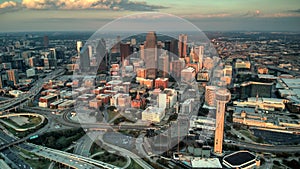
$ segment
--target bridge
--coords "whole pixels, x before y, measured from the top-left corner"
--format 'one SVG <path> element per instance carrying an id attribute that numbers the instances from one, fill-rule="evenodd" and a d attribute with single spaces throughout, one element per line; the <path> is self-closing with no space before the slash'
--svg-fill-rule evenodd
<path id="1" fill-rule="evenodd" d="M 54 78 L 55 78 L 65 72 L 65 70 L 63 69 L 59 69 L 52 72 L 47 76 L 43 79 L 38 80 L 32 88 L 25 94 L 19 97 L 20 98 L 13 99 L 10 101 L 2 105 L 1 104 L 0 110 L 0 114 L 3 114 L 4 112 L 8 112 L 9 110 L 16 109 L 18 105 L 19 105 L 28 101 L 29 100 L 34 98 L 42 89 L 42 87 L 43 83 Z"/>

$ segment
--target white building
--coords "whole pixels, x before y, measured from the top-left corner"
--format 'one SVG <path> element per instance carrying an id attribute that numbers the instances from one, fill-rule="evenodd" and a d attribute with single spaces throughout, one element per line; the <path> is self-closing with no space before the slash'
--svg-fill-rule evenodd
<path id="1" fill-rule="evenodd" d="M 184 114 L 188 114 L 192 111 L 193 107 L 192 105 L 194 101 L 194 99 L 188 99 L 183 102 L 185 103 L 182 103 L 181 113 L 182 112 Z"/>
<path id="2" fill-rule="evenodd" d="M 165 110 L 163 108 L 155 107 L 148 107 L 147 109 L 142 112 L 142 120 L 144 121 L 157 122 L 157 123 L 161 121 L 164 118 L 165 114 Z"/>
<path id="3" fill-rule="evenodd" d="M 163 92 L 161 93 L 159 93 L 158 98 L 158 104 L 159 108 L 163 108 L 163 109 L 167 108 L 171 108 L 177 101 L 177 94 L 176 90 L 168 88 L 165 88 Z"/>
<path id="4" fill-rule="evenodd" d="M 127 94 L 117 93 L 119 94 L 115 94 L 110 100 L 111 106 L 122 107 L 128 107 L 126 108 L 130 107 L 131 103 L 131 96 L 128 94 Z"/>
<path id="5" fill-rule="evenodd" d="M 17 97 L 21 96 L 24 92 L 23 92 L 19 90 L 12 90 L 8 92 L 10 93 L 9 94 L 15 97 Z"/>

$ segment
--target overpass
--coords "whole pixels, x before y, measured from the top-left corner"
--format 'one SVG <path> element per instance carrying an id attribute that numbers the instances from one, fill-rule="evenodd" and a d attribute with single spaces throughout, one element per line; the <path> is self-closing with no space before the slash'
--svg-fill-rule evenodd
<path id="1" fill-rule="evenodd" d="M 238 142 L 227 143 L 225 142 L 224 144 L 232 145 L 237 146 L 241 148 L 248 149 L 256 151 L 271 152 L 278 152 L 295 153 L 300 152 L 300 145 L 269 145 L 256 143 Z"/>
<path id="2" fill-rule="evenodd" d="M 77 168 L 86 168 L 90 169 L 95 168 L 114 169 L 119 169 L 119 167 L 106 163 L 96 160 L 86 157 L 79 155 L 74 155 L 74 154 L 58 150 L 45 147 L 28 143 L 26 144 L 32 148 L 34 149 L 30 150 L 27 150 L 38 156 L 41 156 L 52 161 L 54 161 L 65 165 L 70 167 Z"/>
<path id="3" fill-rule="evenodd" d="M 44 79 L 41 79 L 35 82 L 37 83 L 25 94 L 21 96 L 20 97 L 13 100 L 12 101 L 5 104 L 1 105 L 0 112 L 0 114 L 8 110 L 9 109 L 16 107 L 22 103 L 26 102 L 26 101 L 35 97 L 42 89 L 42 87 L 43 83 L 51 79 L 55 78 L 63 73 L 64 73 L 64 69 L 60 69 L 56 70 L 47 75 Z"/>
<path id="4" fill-rule="evenodd" d="M 32 129 L 34 129 L 44 123 L 45 119 L 45 117 L 39 114 L 31 113 L 11 113 L 13 114 L 0 115 L 0 119 L 2 118 L 6 118 L 18 116 L 30 116 L 39 117 L 41 118 L 41 122 L 38 124 L 34 126 L 26 128 L 20 128 L 5 121 L 3 121 L 1 122 L 8 126 L 12 128 L 17 131 L 26 131 Z"/>
<path id="5" fill-rule="evenodd" d="M 104 168 L 105 169 L 117 169 L 119 168 L 115 166 L 110 164 L 99 161 L 87 157 L 79 156 L 81 155 L 76 155 L 62 151 L 49 148 L 29 143 L 23 143 L 15 146 L 30 152 L 38 156 L 43 157 L 52 161 L 54 161 L 60 163 L 69 167 L 81 169 L 81 168 L 90 169 Z M 15 140 L 15 139 L 2 132 L 0 132 L 1 137 L 5 142 L 9 142 Z"/>

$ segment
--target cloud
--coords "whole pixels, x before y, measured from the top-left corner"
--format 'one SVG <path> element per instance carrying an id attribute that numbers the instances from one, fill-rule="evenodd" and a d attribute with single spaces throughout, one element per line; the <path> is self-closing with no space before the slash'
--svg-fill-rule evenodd
<path id="1" fill-rule="evenodd" d="M 254 11 L 248 11 L 244 14 L 240 16 L 244 17 L 258 17 L 263 16 L 262 12 L 260 10 L 256 10 Z"/>
<path id="2" fill-rule="evenodd" d="M 155 11 L 155 10 L 164 8 L 166 7 L 154 5 L 149 5 L 145 2 L 135 2 L 128 0 L 23 0 L 21 5 L 25 8 L 32 9 L 56 9 L 69 10 L 88 9 L 92 9 L 113 10 L 120 10 L 139 11 Z"/>
<path id="3" fill-rule="evenodd" d="M 232 16 L 232 14 L 226 13 L 212 13 L 210 14 L 193 14 L 181 15 L 179 16 L 185 18 L 190 19 L 194 19 L 209 18 L 221 18 L 228 17 Z"/>
<path id="4" fill-rule="evenodd" d="M 300 13 L 300 9 L 295 9 L 297 10 L 288 10 L 287 12 Z"/>
<path id="5" fill-rule="evenodd" d="M 263 18 L 280 18 L 295 17 L 300 17 L 300 13 L 286 13 L 282 12 L 284 13 L 280 13 L 266 14 L 259 17 Z"/>
<path id="6" fill-rule="evenodd" d="M 11 8 L 18 6 L 17 5 L 17 3 L 13 1 L 6 1 L 1 4 L 0 5 L 0 9 Z"/>
<path id="7" fill-rule="evenodd" d="M 13 1 L 6 1 L 0 4 L 0 14 L 1 14 L 9 12 L 15 11 L 20 9 L 20 4 Z"/>

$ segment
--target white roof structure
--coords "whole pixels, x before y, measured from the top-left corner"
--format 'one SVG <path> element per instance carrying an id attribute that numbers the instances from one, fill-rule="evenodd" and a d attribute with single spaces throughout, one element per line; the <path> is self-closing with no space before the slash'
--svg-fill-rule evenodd
<path id="1" fill-rule="evenodd" d="M 222 166 L 218 158 L 195 158 L 191 160 L 191 164 L 193 168 L 222 168 Z"/>

